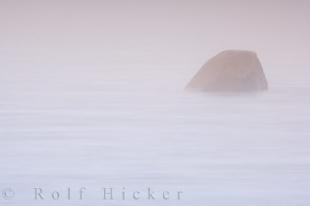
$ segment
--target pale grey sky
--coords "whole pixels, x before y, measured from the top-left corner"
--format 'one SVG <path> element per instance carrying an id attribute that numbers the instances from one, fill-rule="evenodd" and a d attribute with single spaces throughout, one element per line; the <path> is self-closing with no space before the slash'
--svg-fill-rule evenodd
<path id="1" fill-rule="evenodd" d="M 126 53 L 140 53 L 151 51 L 155 55 L 167 55 L 180 53 L 180 57 L 194 55 L 202 55 L 198 58 L 207 58 L 224 49 L 245 49 L 257 51 L 267 64 L 283 64 L 309 67 L 308 58 L 310 51 L 310 1 L 306 0 L 252 0 L 222 0 L 218 1 L 198 0 L 182 0 L 174 1 L 164 0 L 144 1 L 140 0 L 78 1 L 39 0 L 35 1 L 0 0 L 0 42 L 1 62 L 10 59 L 41 59 L 92 58 L 101 57 L 105 54 L 122 55 L 126 57 Z"/>

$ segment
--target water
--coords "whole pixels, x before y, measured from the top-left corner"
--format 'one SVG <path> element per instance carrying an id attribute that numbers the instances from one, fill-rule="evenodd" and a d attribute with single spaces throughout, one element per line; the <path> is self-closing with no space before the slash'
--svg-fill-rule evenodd
<path id="1" fill-rule="evenodd" d="M 309 85 L 307 81 L 285 82 L 280 78 L 276 78 L 278 70 L 269 73 L 270 88 L 268 92 L 253 94 L 212 94 L 183 92 L 183 88 L 193 71 L 185 71 L 186 65 L 173 75 L 170 70 L 141 70 L 131 73 L 127 71 L 115 72 L 102 72 L 97 68 L 92 70 L 81 67 L 77 69 L 22 69 L 2 70 L 2 83 L 0 103 L 0 135 L 1 139 L 0 162 L 0 189 L 11 188 L 15 193 L 14 198 L 0 198 L 0 205 L 205 205 L 219 206 L 234 205 L 296 205 L 305 206 L 310 204 L 310 132 Z M 144 194 L 148 186 L 157 192 L 155 201 L 144 198 L 134 201 L 131 193 L 138 189 Z M 102 187 L 114 187 L 115 200 L 103 200 Z M 44 200 L 34 200 L 34 187 L 44 189 Z M 171 191 L 171 200 L 162 200 L 160 191 Z M 78 190 L 86 186 L 85 199 L 79 200 Z M 56 190 L 61 193 L 59 200 L 53 200 L 50 193 Z M 124 186 L 128 196 L 125 201 L 120 200 L 120 194 Z M 66 187 L 72 188 L 71 200 L 67 200 Z M 178 191 L 183 191 L 181 200 L 175 199 Z"/>

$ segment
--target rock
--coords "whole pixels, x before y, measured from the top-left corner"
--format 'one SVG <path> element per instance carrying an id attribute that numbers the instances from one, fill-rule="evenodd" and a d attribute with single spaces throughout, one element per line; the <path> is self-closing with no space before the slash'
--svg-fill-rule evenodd
<path id="1" fill-rule="evenodd" d="M 204 91 L 219 92 L 248 92 L 259 91 L 268 89 L 268 84 L 261 64 L 255 52 L 238 50 L 228 50 L 220 53 L 208 61 L 193 78 L 189 83 L 186 88 L 191 89 Z"/>

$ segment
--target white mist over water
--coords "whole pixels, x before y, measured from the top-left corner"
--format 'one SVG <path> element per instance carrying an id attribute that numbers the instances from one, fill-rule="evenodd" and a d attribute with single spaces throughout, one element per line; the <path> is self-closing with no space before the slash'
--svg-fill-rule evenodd
<path id="1" fill-rule="evenodd" d="M 23 4 L 12 1 L 1 1 L 0 64 L 0 189 L 9 187 L 15 190 L 15 198 L 7 201 L 0 197 L 0 205 L 207 205 L 218 206 L 239 205 L 309 205 L 310 177 L 310 128 L 309 65 L 308 60 L 309 48 L 308 1 L 283 1 L 282 5 L 260 1 L 250 5 L 238 3 L 203 3 L 199 1 L 182 1 L 176 9 L 174 3 L 131 4 L 111 3 L 94 4 L 36 3 Z M 207 60 L 222 50 L 231 48 L 256 50 L 261 60 L 269 83 L 269 90 L 263 93 L 226 95 L 184 92 L 184 86 Z M 183 191 L 184 195 L 182 201 L 103 201 L 99 191 L 103 187 L 121 188 L 125 186 L 129 191 L 140 190 L 149 186 L 158 190 Z M 75 194 L 82 185 L 88 188 L 85 201 L 78 201 L 76 195 L 71 201 L 65 200 L 54 201 L 48 196 L 45 201 L 33 201 L 33 187 L 42 187 L 45 191 L 62 190 L 71 187 Z"/>
<path id="2" fill-rule="evenodd" d="M 106 77 L 99 72 L 100 68 L 55 69 L 45 73 L 38 69 L 29 69 L 25 73 L 17 68 L 7 72 L 7 82 L 1 90 L 1 115 L 0 119 L 1 131 L 0 170 L 1 186 L 14 188 L 16 192 L 16 199 L 0 202 L 7 205 L 34 204 L 55 205 L 48 196 L 45 201 L 33 201 L 33 187 L 41 187 L 46 191 L 63 190 L 69 186 L 76 189 L 86 185 L 88 189 L 87 199 L 80 201 L 74 199 L 70 201 L 55 201 L 59 205 L 79 205 L 87 204 L 98 205 L 107 204 L 97 191 L 102 187 L 128 188 L 128 190 L 140 189 L 149 186 L 159 190 L 184 191 L 184 199 L 180 201 L 112 201 L 107 203 L 113 205 L 134 205 L 141 204 L 186 205 L 190 204 L 201 205 L 270 205 L 282 203 L 289 205 L 309 205 L 310 177 L 309 125 L 310 112 L 309 108 L 310 98 L 306 95 L 309 90 L 309 85 L 302 81 L 289 85 L 285 82 L 277 81 L 276 75 L 268 76 L 271 84 L 269 91 L 255 94 L 223 95 L 200 93 L 189 93 L 182 90 L 188 78 L 180 72 L 174 79 L 166 80 L 164 74 L 171 71 L 175 65 L 161 65 L 161 70 L 151 75 L 146 72 L 135 78 L 120 73 Z M 141 66 L 142 58 L 135 68 Z M 186 70 L 178 64 L 180 71 Z M 126 64 L 121 67 L 131 69 Z"/>

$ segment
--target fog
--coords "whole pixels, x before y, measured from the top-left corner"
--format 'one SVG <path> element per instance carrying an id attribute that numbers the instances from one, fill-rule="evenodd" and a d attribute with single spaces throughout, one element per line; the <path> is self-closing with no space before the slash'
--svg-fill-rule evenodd
<path id="1" fill-rule="evenodd" d="M 32 69 L 45 70 L 54 70 L 85 65 L 90 69 L 95 69 L 107 76 L 111 75 L 126 74 L 133 78 L 141 75 L 142 80 L 149 71 L 144 65 L 155 66 L 158 71 L 162 69 L 161 65 L 168 63 L 174 68 L 165 68 L 156 78 L 168 78 L 172 82 L 176 73 L 184 78 L 190 78 L 208 58 L 225 49 L 244 49 L 256 51 L 261 58 L 266 68 L 266 73 L 272 74 L 277 70 L 276 76 L 283 76 L 285 81 L 290 81 L 291 75 L 303 78 L 309 76 L 306 70 L 309 66 L 308 56 L 310 52 L 309 27 L 310 1 L 222 1 L 92 1 L 16 1 L 2 0 L 0 8 L 0 49 L 1 77 L 6 71 L 6 66 L 12 69 L 13 65 L 25 65 L 20 69 L 26 70 L 28 64 Z M 130 64 L 135 62 L 135 67 L 120 68 L 119 62 Z M 176 86 L 182 87 L 183 82 Z M 46 69 L 51 66 L 56 65 L 51 69 Z"/>
<path id="2" fill-rule="evenodd" d="M 191 1 L 137 1 L 133 0 L 95 1 L 28 1 L 0 0 L 0 205 L 154 205 L 209 205 L 214 206 L 309 205 L 310 177 L 310 128 L 309 68 L 310 40 L 310 1 Z M 251 94 L 227 94 L 189 93 L 184 91 L 185 85 L 209 58 L 226 49 L 245 49 L 257 52 L 270 86 L 267 92 Z M 100 192 L 103 186 L 116 188 L 119 195 L 123 187 L 130 192 L 145 190 L 147 186 L 157 191 L 183 192 L 182 200 L 161 200 L 157 192 L 157 201 L 116 200 L 105 202 Z M 44 189 L 45 199 L 36 201 L 33 191 L 36 186 Z M 83 202 L 77 197 L 80 187 L 87 187 Z M 56 190 L 61 192 L 60 200 L 53 200 L 51 193 Z M 73 190 L 72 200 L 66 200 L 67 186 Z"/>

